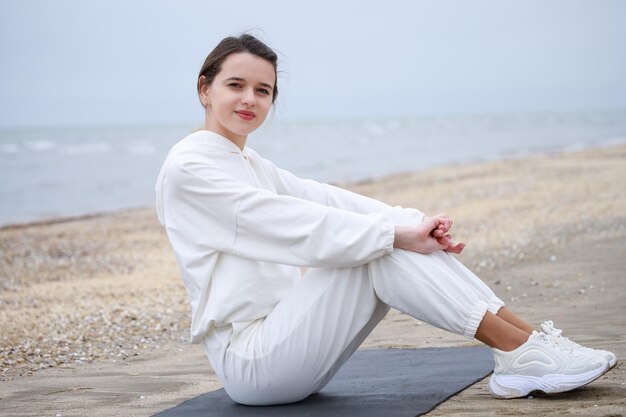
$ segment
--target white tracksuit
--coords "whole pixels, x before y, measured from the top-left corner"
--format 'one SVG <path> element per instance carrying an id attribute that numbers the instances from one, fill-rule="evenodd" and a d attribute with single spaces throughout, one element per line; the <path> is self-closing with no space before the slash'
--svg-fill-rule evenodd
<path id="1" fill-rule="evenodd" d="M 392 307 L 433 325 L 472 339 L 486 310 L 496 313 L 503 304 L 486 285 L 452 256 L 442 251 L 426 255 L 393 248 L 395 225 L 420 223 L 424 215 L 416 209 L 395 207 L 333 186 L 299 178 L 277 167 L 248 147 L 241 150 L 228 139 L 210 131 L 199 131 L 186 137 L 172 148 L 163 165 L 156 184 L 158 218 L 165 228 L 180 267 L 192 309 L 191 341 L 205 344 L 209 360 L 229 395 L 238 403 L 259 405 L 294 402 L 320 390 Z M 310 267 L 302 277 L 299 267 Z"/>

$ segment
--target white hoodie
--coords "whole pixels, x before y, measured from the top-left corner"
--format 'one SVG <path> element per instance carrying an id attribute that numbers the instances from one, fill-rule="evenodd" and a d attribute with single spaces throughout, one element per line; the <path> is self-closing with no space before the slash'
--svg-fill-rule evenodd
<path id="1" fill-rule="evenodd" d="M 299 178 L 279 168 L 247 147 L 242 150 L 228 139 L 210 131 L 202 130 L 189 135 L 171 149 L 162 167 L 156 183 L 156 205 L 159 221 L 164 226 L 178 262 L 192 309 L 191 342 L 200 343 L 214 327 L 231 325 L 235 334 L 253 321 L 267 316 L 300 277 L 300 267 L 350 267 L 364 264 L 393 251 L 395 224 L 416 224 L 422 222 L 423 214 L 417 210 L 389 206 L 376 200 L 329 185 Z"/>

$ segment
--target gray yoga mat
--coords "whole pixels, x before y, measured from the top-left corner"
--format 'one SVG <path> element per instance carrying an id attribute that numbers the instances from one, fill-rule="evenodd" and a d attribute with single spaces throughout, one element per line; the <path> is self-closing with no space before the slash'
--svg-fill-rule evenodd
<path id="1" fill-rule="evenodd" d="M 237 417 L 241 416 L 264 417 L 296 417 L 300 416 L 331 417 L 339 416 L 372 417 L 413 417 L 430 411 L 437 405 L 490 373 L 494 366 L 490 349 L 482 347 L 403 349 L 385 349 L 357 350 L 324 389 L 300 402 L 286 405 L 254 407 L 239 405 L 231 400 L 223 389 L 213 391 L 186 401 L 153 417 Z"/>

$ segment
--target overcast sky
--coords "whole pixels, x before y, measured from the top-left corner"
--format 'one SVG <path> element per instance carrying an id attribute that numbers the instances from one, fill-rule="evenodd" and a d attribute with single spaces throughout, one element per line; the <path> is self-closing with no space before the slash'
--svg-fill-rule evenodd
<path id="1" fill-rule="evenodd" d="M 280 53 L 278 117 L 282 119 L 331 119 L 442 114 L 543 111 L 582 111 L 600 109 L 626 109 L 626 1 L 587 0 L 532 1 L 476 0 L 469 1 L 325 0 L 305 1 L 95 0 L 0 0 L 0 127 L 23 126 L 114 124 L 162 124 L 196 122 L 203 117 L 194 89 L 198 70 L 207 53 L 225 36 L 251 30 Z"/>

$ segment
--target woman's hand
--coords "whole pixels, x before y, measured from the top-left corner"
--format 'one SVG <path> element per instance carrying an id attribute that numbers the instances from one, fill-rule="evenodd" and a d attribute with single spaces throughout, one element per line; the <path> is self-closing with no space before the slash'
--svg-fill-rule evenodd
<path id="1" fill-rule="evenodd" d="M 435 229 L 431 233 L 432 236 L 436 238 L 439 243 L 446 247 L 442 250 L 453 253 L 460 253 L 463 249 L 465 247 L 464 243 L 460 242 L 455 245 L 452 240 L 452 235 L 448 233 L 453 223 L 447 214 L 439 214 L 431 218 L 427 217 L 423 220 L 434 219 L 439 221 L 439 223 Z"/>
<path id="2" fill-rule="evenodd" d="M 456 254 L 461 253 L 465 245 L 461 242 L 455 244 L 452 240 L 452 236 L 448 233 L 453 223 L 446 214 L 439 214 L 432 217 L 425 217 L 422 223 L 416 226 L 397 226 L 394 243 L 394 247 L 398 248 L 426 254 L 441 250 Z"/>

